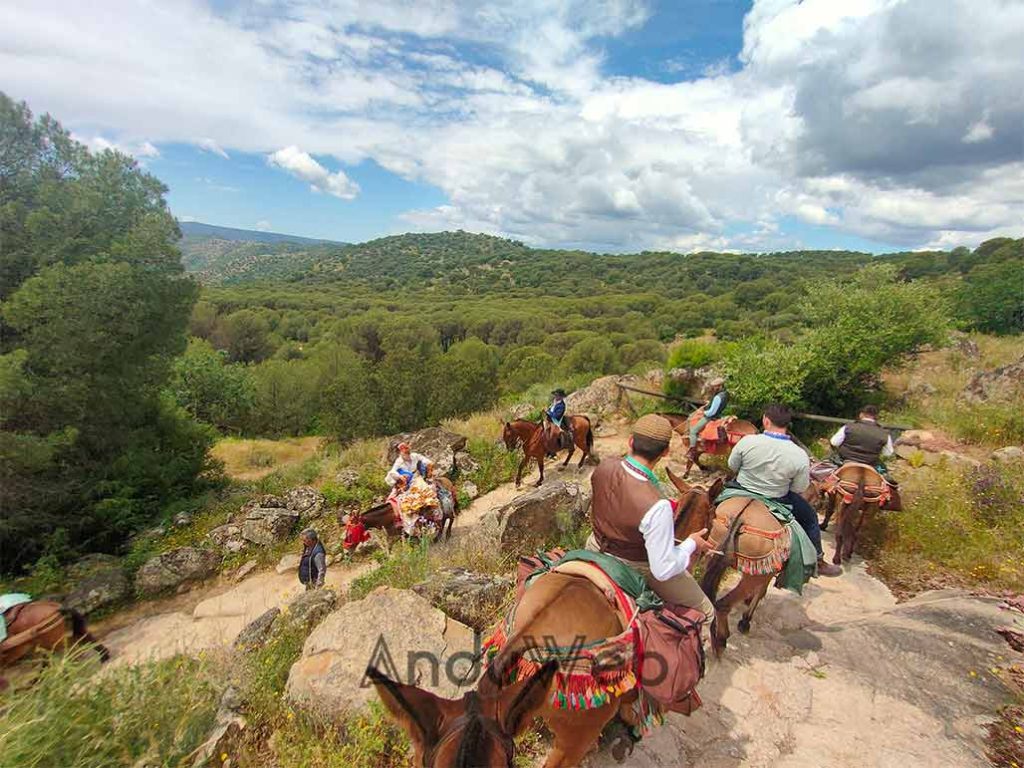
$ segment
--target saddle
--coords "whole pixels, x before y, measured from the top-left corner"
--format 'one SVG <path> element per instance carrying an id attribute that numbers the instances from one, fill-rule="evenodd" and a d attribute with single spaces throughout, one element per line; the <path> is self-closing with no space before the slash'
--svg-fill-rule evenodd
<path id="1" fill-rule="evenodd" d="M 715 517 L 708 539 L 717 550 L 721 548 L 735 519 L 741 512 L 743 517 L 737 537 L 737 545 L 733 555 L 733 567 L 742 573 L 753 575 L 772 575 L 780 572 L 789 558 L 792 544 L 789 529 L 781 524 L 763 503 L 755 499 L 736 497 L 718 504 L 715 510 Z"/>
<path id="2" fill-rule="evenodd" d="M 884 507 L 892 497 L 892 491 L 890 486 L 878 471 L 868 465 L 852 462 L 847 462 L 837 469 L 824 481 L 823 492 L 827 494 L 841 496 L 844 503 L 851 503 L 858 489 L 863 482 L 863 500 L 865 504 L 877 504 Z"/>

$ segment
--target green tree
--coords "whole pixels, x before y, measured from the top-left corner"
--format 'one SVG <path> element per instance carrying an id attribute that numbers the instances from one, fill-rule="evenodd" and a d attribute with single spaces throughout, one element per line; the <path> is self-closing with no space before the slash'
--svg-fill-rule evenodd
<path id="1" fill-rule="evenodd" d="M 985 332 L 999 334 L 1024 333 L 1024 257 L 1019 259 L 980 265 L 971 270 L 964 278 L 956 295 L 958 314 L 967 320 L 971 328 Z"/>
<path id="2" fill-rule="evenodd" d="M 177 247 L 178 229 L 164 202 L 165 187 L 128 157 L 108 150 L 94 155 L 75 142 L 49 115 L 35 120 L 28 108 L 0 94 L 0 311 L 0 395 L 4 408 L 0 425 L 0 495 L 0 558 L 6 571 L 26 563 L 57 543 L 72 550 L 117 548 L 133 530 L 155 517 L 166 503 L 197 488 L 213 436 L 161 398 L 172 360 L 185 348 L 185 329 L 198 289 L 183 276 Z"/>
<path id="3" fill-rule="evenodd" d="M 558 366 L 558 362 L 555 357 L 536 345 L 517 348 L 508 353 L 502 361 L 500 367 L 500 378 L 504 392 L 516 393 L 524 391 L 534 384 L 551 379 Z"/>
<path id="4" fill-rule="evenodd" d="M 223 319 L 219 326 L 218 341 L 220 347 L 226 349 L 231 362 L 258 363 L 268 357 L 273 352 L 270 340 L 270 327 L 268 321 L 262 314 L 250 309 L 243 309 L 232 313 Z"/>
<path id="5" fill-rule="evenodd" d="M 581 340 L 572 347 L 564 358 L 563 368 L 567 374 L 583 373 L 592 374 L 606 374 L 617 370 L 621 363 L 617 352 L 611 342 L 605 337 L 592 337 Z"/>
<path id="6" fill-rule="evenodd" d="M 428 421 L 435 422 L 453 416 L 465 415 L 491 406 L 496 399 L 498 376 L 498 358 L 495 349 L 478 339 L 470 339 L 453 345 L 447 352 L 435 358 L 433 363 L 432 382 L 429 402 Z"/>
<path id="7" fill-rule="evenodd" d="M 194 418 L 211 425 L 222 431 L 238 431 L 247 420 L 255 399 L 255 387 L 250 373 L 244 366 L 228 363 L 222 353 L 216 350 L 206 340 L 192 338 L 184 354 L 175 360 L 168 388 L 176 403 L 183 408 Z"/>

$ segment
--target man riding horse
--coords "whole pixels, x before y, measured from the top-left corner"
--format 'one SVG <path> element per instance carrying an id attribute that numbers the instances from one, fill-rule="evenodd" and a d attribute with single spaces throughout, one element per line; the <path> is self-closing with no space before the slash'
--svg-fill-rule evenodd
<path id="1" fill-rule="evenodd" d="M 565 390 L 560 388 L 552 391 L 553 401 L 545 413 L 545 420 L 551 427 L 559 429 L 557 444 L 561 446 L 564 442 L 571 446 L 574 439 L 572 429 L 571 420 L 565 417 L 566 411 L 565 397 L 567 396 Z M 553 441 L 549 438 L 554 437 L 549 429 L 545 435 L 549 446 Z M 549 451 L 549 457 L 555 455 Z M 563 438 L 567 435 L 568 439 Z"/>
<path id="2" fill-rule="evenodd" d="M 674 513 L 670 503 L 653 473 L 654 468 L 668 453 L 673 428 L 666 418 L 652 414 L 641 417 L 634 425 L 629 442 L 629 454 L 622 459 L 601 462 L 592 477 L 593 500 L 591 510 L 592 533 L 586 544 L 587 549 L 611 554 L 645 576 L 651 589 L 666 602 L 698 609 L 709 619 L 713 616 L 714 606 L 688 571 L 692 555 L 707 551 L 711 547 L 703 537 L 707 529 L 692 534 L 683 542 L 676 544 Z"/>
<path id="3" fill-rule="evenodd" d="M 697 446 L 699 433 L 707 424 L 716 418 L 720 418 L 728 402 L 728 395 L 724 378 L 714 378 L 708 384 L 708 393 L 711 397 L 707 403 L 695 412 L 691 417 L 692 421 L 689 432 L 689 457 L 695 464 L 700 454 Z M 693 419 L 699 414 L 699 419 Z"/>
<path id="4" fill-rule="evenodd" d="M 868 404 L 861 408 L 856 422 L 842 426 L 829 440 L 842 463 L 853 462 L 875 467 L 885 474 L 881 459 L 895 454 L 891 434 L 878 424 L 878 410 L 876 406 Z"/>
<path id="5" fill-rule="evenodd" d="M 794 517 L 807 534 L 817 554 L 817 573 L 824 576 L 838 576 L 842 574 L 842 567 L 825 562 L 817 513 L 801 494 L 810 484 L 810 464 L 808 454 L 793 442 L 788 432 L 792 417 L 792 411 L 784 405 L 774 404 L 765 409 L 762 421 L 764 430 L 762 434 L 745 436 L 737 443 L 728 460 L 729 469 L 736 474 L 730 485 L 779 501 L 790 507 Z"/>

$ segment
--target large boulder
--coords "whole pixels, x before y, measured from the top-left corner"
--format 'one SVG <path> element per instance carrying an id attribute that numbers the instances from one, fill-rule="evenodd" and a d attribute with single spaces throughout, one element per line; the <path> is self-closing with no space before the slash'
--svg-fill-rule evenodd
<path id="1" fill-rule="evenodd" d="M 63 600 L 64 607 L 88 614 L 101 608 L 116 604 L 130 595 L 130 584 L 120 560 L 108 555 L 91 555 L 78 561 L 68 568 L 68 575 L 72 585 L 71 590 Z"/>
<path id="2" fill-rule="evenodd" d="M 307 638 L 300 659 L 291 667 L 285 695 L 292 701 L 339 720 L 347 711 L 364 706 L 377 695 L 364 676 L 369 663 L 394 678 L 406 683 L 416 683 L 439 696 L 453 698 L 462 694 L 460 683 L 465 677 L 469 688 L 475 684 L 472 668 L 475 647 L 473 631 L 433 607 L 423 598 L 410 591 L 381 587 L 362 600 L 346 603 L 328 616 Z"/>
<path id="3" fill-rule="evenodd" d="M 500 544 L 501 550 L 506 553 L 531 552 L 577 529 L 584 520 L 590 504 L 590 493 L 581 485 L 574 482 L 563 481 L 547 484 L 516 497 L 510 502 L 485 514 L 483 521 L 485 526 L 493 531 Z"/>
<path id="4" fill-rule="evenodd" d="M 181 547 L 161 554 L 148 560 L 139 570 L 136 576 L 136 589 L 144 595 L 150 595 L 178 587 L 186 583 L 202 580 L 214 574 L 221 563 L 221 556 L 212 551 L 190 547 Z"/>
<path id="5" fill-rule="evenodd" d="M 1017 446 L 1006 446 L 992 452 L 991 457 L 995 461 L 1007 463 L 1019 461 L 1024 461 L 1024 448 Z"/>
<path id="6" fill-rule="evenodd" d="M 205 538 L 215 546 L 230 554 L 241 552 L 249 546 L 249 542 L 242 537 L 242 526 L 234 523 L 229 523 L 210 530 Z"/>
<path id="7" fill-rule="evenodd" d="M 452 618 L 477 630 L 484 631 L 492 626 L 501 607 L 509 596 L 513 583 L 512 577 L 475 573 L 463 568 L 453 567 L 441 569 L 428 580 L 412 586 L 413 591 L 427 599 L 436 607 Z"/>
<path id="8" fill-rule="evenodd" d="M 319 491 L 309 486 L 301 486 L 292 489 L 286 493 L 283 499 L 285 503 L 285 508 L 298 513 L 303 519 L 310 519 L 318 517 L 323 513 L 326 503 L 324 495 Z"/>
<path id="9" fill-rule="evenodd" d="M 265 612 L 245 626 L 234 641 L 234 648 L 244 650 L 254 650 L 264 646 L 271 636 L 274 625 L 281 613 L 281 608 L 273 607 Z"/>
<path id="10" fill-rule="evenodd" d="M 331 589 L 316 589 L 301 593 L 289 603 L 286 610 L 289 622 L 300 622 L 309 628 L 319 623 L 336 607 L 338 599 L 337 593 Z"/>
<path id="11" fill-rule="evenodd" d="M 243 539 L 253 544 L 264 546 L 271 546 L 288 537 L 297 525 L 300 516 L 298 512 L 283 508 L 267 508 L 257 507 L 250 508 L 241 524 L 241 535 Z"/>
<path id="12" fill-rule="evenodd" d="M 439 427 L 433 427 L 412 433 L 402 433 L 388 438 L 387 460 L 390 465 L 398 456 L 397 444 L 404 442 L 408 443 L 413 451 L 422 454 L 433 461 L 437 475 L 450 475 L 455 465 L 455 455 L 466 447 L 467 438 Z"/>
<path id="13" fill-rule="evenodd" d="M 1024 395 L 1024 356 L 1016 362 L 990 371 L 980 372 L 974 375 L 962 393 L 963 398 L 969 402 L 976 403 L 993 401 L 1008 402 L 1019 402 Z"/>
<path id="14" fill-rule="evenodd" d="M 566 399 L 566 413 L 576 415 L 586 415 L 597 418 L 610 414 L 618 410 L 621 398 L 621 392 L 618 386 L 621 383 L 639 387 L 641 382 L 636 376 L 605 376 L 595 380 L 588 386 L 575 391 L 568 395 Z"/>

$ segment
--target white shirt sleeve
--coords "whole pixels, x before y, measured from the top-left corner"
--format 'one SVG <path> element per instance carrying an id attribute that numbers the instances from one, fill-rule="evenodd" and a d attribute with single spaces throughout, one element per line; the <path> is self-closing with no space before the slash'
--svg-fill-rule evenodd
<path id="1" fill-rule="evenodd" d="M 881 454 L 884 457 L 892 456 L 894 453 L 894 447 L 891 435 L 887 439 L 886 445 L 883 448 Z"/>
<path id="2" fill-rule="evenodd" d="M 838 448 L 844 442 L 846 435 L 846 426 L 842 425 L 830 439 L 830 444 L 834 447 Z"/>
<path id="3" fill-rule="evenodd" d="M 734 447 L 728 458 L 728 467 L 735 473 L 739 471 L 742 466 L 743 460 L 743 454 L 746 448 L 743 444 L 746 437 L 740 439 Z"/>
<path id="4" fill-rule="evenodd" d="M 655 503 L 642 518 L 639 529 L 644 538 L 649 564 L 653 577 L 659 581 L 666 581 L 685 571 L 697 544 L 688 539 L 681 544 L 676 545 L 673 515 L 670 503 L 664 499 Z"/>
<path id="5" fill-rule="evenodd" d="M 386 481 L 388 485 L 393 487 L 398 481 L 400 476 L 397 471 L 402 463 L 402 459 L 400 455 L 393 464 L 391 469 L 386 476 Z"/>

